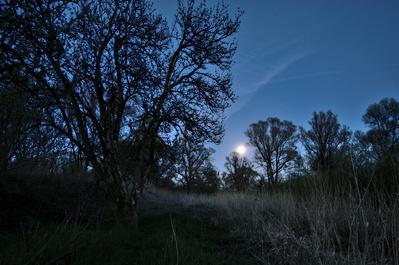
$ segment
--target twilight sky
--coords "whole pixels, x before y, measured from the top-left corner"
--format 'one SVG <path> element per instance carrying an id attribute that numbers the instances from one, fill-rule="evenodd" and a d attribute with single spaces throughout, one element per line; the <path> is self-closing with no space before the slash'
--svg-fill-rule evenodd
<path id="1" fill-rule="evenodd" d="M 239 45 L 233 70 L 234 79 L 233 87 L 239 98 L 227 112 L 225 123 L 226 132 L 222 144 L 215 147 L 214 162 L 218 170 L 223 170 L 225 157 L 240 144 L 247 142 L 244 132 L 251 123 L 273 116 L 293 121 L 297 125 L 306 126 L 313 112 L 331 110 L 337 114 L 341 123 L 348 125 L 352 130 L 364 129 L 361 118 L 368 106 L 384 97 L 393 97 L 399 100 L 399 0 L 306 0 L 302 1 L 292 0 L 232 0 L 228 2 L 233 12 L 238 6 L 245 11 L 240 32 L 237 37 Z M 177 0 L 154 0 L 155 8 L 161 13 L 169 17 L 173 15 L 177 5 Z M 209 4 L 216 2 L 209 0 Z"/>

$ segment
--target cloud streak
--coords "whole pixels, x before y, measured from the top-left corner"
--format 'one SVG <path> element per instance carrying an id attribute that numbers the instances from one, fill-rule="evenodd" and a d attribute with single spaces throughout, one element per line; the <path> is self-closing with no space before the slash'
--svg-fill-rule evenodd
<path id="1" fill-rule="evenodd" d="M 312 77 L 315 77 L 327 75 L 336 75 L 340 74 L 344 72 L 343 70 L 332 70 L 330 71 L 323 71 L 312 73 L 310 73 L 299 75 L 290 76 L 285 78 L 281 78 L 275 79 L 271 82 L 273 83 L 278 83 L 293 80 L 304 79 Z"/>
<path id="2" fill-rule="evenodd" d="M 296 54 L 292 56 L 288 57 L 273 65 L 270 70 L 267 70 L 264 75 L 262 79 L 255 83 L 259 90 L 259 87 L 264 86 L 271 82 L 274 78 L 283 72 L 290 66 L 308 55 L 310 54 L 308 53 L 302 53 L 300 54 Z"/>
<path id="3" fill-rule="evenodd" d="M 300 60 L 310 55 L 310 52 L 303 52 L 301 53 L 296 53 L 292 55 L 286 56 L 274 63 L 268 66 L 266 70 L 263 73 L 261 77 L 257 81 L 250 85 L 246 88 L 245 93 L 239 93 L 237 102 L 231 107 L 227 113 L 227 119 L 238 112 L 250 102 L 255 94 L 262 88 L 263 88 L 274 80 L 278 76 L 281 74 L 288 68 Z"/>

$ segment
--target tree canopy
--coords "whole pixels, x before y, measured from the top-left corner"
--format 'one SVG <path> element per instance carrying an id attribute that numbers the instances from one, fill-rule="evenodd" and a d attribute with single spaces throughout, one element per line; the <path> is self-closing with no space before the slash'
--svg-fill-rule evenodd
<path id="1" fill-rule="evenodd" d="M 120 209 L 135 207 L 137 186 L 145 176 L 152 154 L 151 149 L 158 136 L 169 137 L 185 130 L 196 136 L 216 142 L 220 140 L 223 130 L 221 124 L 222 113 L 231 103 L 234 98 L 230 72 L 236 47 L 236 43 L 233 37 L 239 29 L 241 12 L 231 17 L 226 6 L 221 4 L 209 8 L 205 2 L 180 1 L 173 26 L 169 26 L 163 17 L 156 14 L 150 2 L 127 0 L 88 1 L 84 0 L 28 1 L 7 0 L 2 5 L 0 11 L 0 58 L 7 66 L 17 66 L 20 72 L 30 82 L 18 83 L 45 109 L 44 123 L 58 130 L 82 151 L 99 178 L 107 183 Z M 137 143 L 136 155 L 144 169 L 133 176 L 121 174 L 117 160 L 118 144 L 129 138 L 134 138 Z"/>

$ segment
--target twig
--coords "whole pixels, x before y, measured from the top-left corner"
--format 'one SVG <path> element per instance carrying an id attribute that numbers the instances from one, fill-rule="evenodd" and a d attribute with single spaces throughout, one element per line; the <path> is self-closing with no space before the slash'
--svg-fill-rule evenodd
<path id="1" fill-rule="evenodd" d="M 170 214 L 170 222 L 172 230 L 173 239 L 175 243 L 176 253 L 176 265 L 180 264 L 179 263 L 179 252 L 177 238 L 174 226 L 173 220 Z"/>

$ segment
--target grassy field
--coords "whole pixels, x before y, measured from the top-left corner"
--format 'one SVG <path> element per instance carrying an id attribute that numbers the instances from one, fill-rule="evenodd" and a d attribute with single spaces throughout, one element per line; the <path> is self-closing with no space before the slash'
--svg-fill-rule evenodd
<path id="1" fill-rule="evenodd" d="M 141 219 L 139 232 L 132 231 L 127 224 L 117 223 L 96 230 L 78 225 L 73 226 L 67 224 L 53 227 L 45 226 L 33 231 L 21 233 L 15 236 L 3 235 L 1 239 L 3 246 L 0 264 L 144 264 L 251 264 L 240 247 L 241 242 L 237 239 L 231 237 L 226 229 L 191 217 L 189 212 L 178 214 L 164 214 L 145 216 Z"/>
<path id="2" fill-rule="evenodd" d="M 139 230 L 135 231 L 127 224 L 112 217 L 105 208 L 95 211 L 92 206 L 94 202 L 84 185 L 67 184 L 69 188 L 65 189 L 65 183 L 46 183 L 42 185 L 36 184 L 29 185 L 23 195 L 14 198 L 0 216 L 0 264 L 176 264 L 293 264 L 382 264 L 399 264 L 399 198 L 387 201 L 369 196 L 360 198 L 336 196 L 322 191 L 310 192 L 304 197 L 288 191 L 265 192 L 260 194 L 250 193 L 220 193 L 213 195 L 195 195 L 152 188 L 148 189 L 141 201 L 139 215 Z"/>
<path id="3" fill-rule="evenodd" d="M 243 237 L 246 245 L 246 251 L 260 264 L 354 264 L 358 265 L 375 264 L 399 264 L 399 196 L 389 201 L 366 195 L 359 199 L 350 195 L 346 196 L 339 196 L 320 190 L 307 192 L 306 196 L 299 196 L 289 191 L 265 192 L 260 194 L 238 193 L 222 193 L 212 196 L 176 194 L 163 191 L 158 191 L 164 197 L 163 201 L 174 200 L 190 207 L 201 205 L 215 209 L 219 214 L 213 218 L 222 223 L 229 224 L 230 233 Z"/>
<path id="4" fill-rule="evenodd" d="M 253 258 L 246 250 L 243 238 L 232 234 L 228 225 L 218 222 L 219 218 L 214 218 L 217 214 L 215 210 L 204 205 L 199 201 L 195 204 L 188 205 L 177 200 L 166 200 L 165 196 L 161 197 L 150 194 L 143 199 L 140 211 L 139 231 L 135 231 L 127 224 L 103 213 L 99 224 L 94 218 L 78 220 L 73 213 L 61 221 L 41 220 L 39 215 L 28 227 L 26 222 L 0 233 L 0 264 L 135 264 L 139 265 L 162 264 L 256 264 Z M 170 196 L 174 194 L 164 193 Z M 57 216 L 56 212 L 51 213 Z"/>

